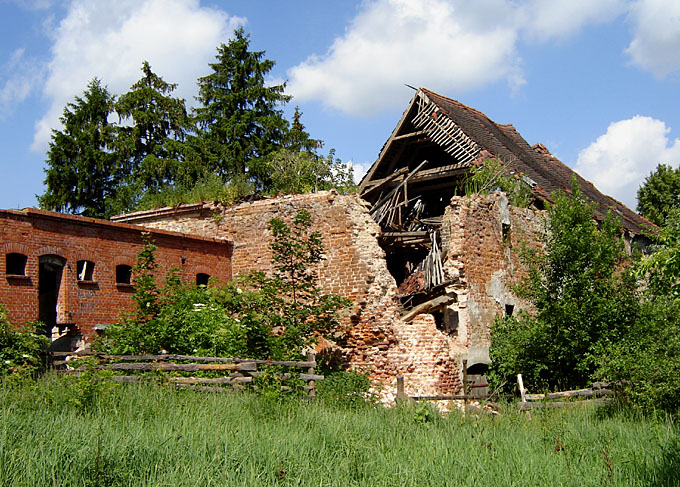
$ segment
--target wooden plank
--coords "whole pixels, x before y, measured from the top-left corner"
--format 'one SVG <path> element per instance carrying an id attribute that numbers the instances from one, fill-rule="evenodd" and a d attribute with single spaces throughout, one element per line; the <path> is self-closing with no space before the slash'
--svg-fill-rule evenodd
<path id="1" fill-rule="evenodd" d="M 405 231 L 403 232 L 383 232 L 378 236 L 381 238 L 422 238 L 427 237 L 429 240 L 429 232 L 425 231 Z"/>
<path id="2" fill-rule="evenodd" d="M 422 396 L 411 396 L 410 398 L 417 401 L 426 400 L 431 400 L 435 401 L 438 400 L 473 400 L 484 399 L 481 397 L 475 397 L 468 395 L 424 395 Z"/>
<path id="3" fill-rule="evenodd" d="M 366 187 L 361 194 L 362 198 L 363 197 L 376 190 L 382 188 L 386 184 L 394 181 L 401 177 L 408 172 L 408 167 L 403 167 L 386 177 L 381 179 L 369 182 Z"/>
<path id="4" fill-rule="evenodd" d="M 518 374 L 517 376 L 517 380 L 520 392 L 522 403 L 526 402 L 526 390 L 524 387 L 523 381 L 522 374 Z"/>
<path id="5" fill-rule="evenodd" d="M 607 402 L 611 400 L 606 398 L 602 398 L 598 399 L 593 399 L 577 401 L 561 402 L 519 402 L 517 407 L 521 410 L 526 410 L 540 408 L 558 408 L 579 405 Z"/>
<path id="6" fill-rule="evenodd" d="M 253 371 L 257 371 L 257 365 L 253 362 L 247 362 L 238 364 L 218 363 L 192 364 L 156 363 L 126 363 L 100 364 L 97 368 L 109 370 L 160 371 L 186 371 L 191 372 L 203 370 L 228 370 Z M 82 366 L 79 371 L 86 370 Z"/>
<path id="7" fill-rule="evenodd" d="M 288 373 L 284 373 L 280 376 L 284 381 L 293 377 L 296 377 L 302 380 L 308 381 L 312 381 L 323 380 L 326 376 L 315 374 L 306 373 L 294 374 Z M 253 372 L 248 375 L 251 377 L 257 377 L 261 376 L 264 372 L 258 371 L 257 372 Z"/>
<path id="8" fill-rule="evenodd" d="M 419 314 L 425 313 L 432 309 L 447 305 L 455 302 L 455 297 L 445 295 L 443 296 L 439 296 L 433 299 L 426 302 L 420 304 L 402 316 L 402 320 L 406 322 L 410 322 Z"/>
<path id="9" fill-rule="evenodd" d="M 413 132 L 405 134 L 400 135 L 395 137 L 393 137 L 392 141 L 396 141 L 401 140 L 412 138 L 424 135 L 426 135 L 426 133 L 423 129 L 419 131 Z"/>

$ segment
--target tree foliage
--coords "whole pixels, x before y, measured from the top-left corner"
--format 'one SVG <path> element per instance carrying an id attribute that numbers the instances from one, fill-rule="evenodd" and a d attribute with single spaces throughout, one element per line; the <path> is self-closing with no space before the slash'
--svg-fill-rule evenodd
<path id="1" fill-rule="evenodd" d="M 311 220 L 307 212 L 299 212 L 291 226 L 278 219 L 273 219 L 268 226 L 273 235 L 272 250 L 273 272 L 270 276 L 258 271 L 238 278 L 224 286 L 214 283 L 206 288 L 183 284 L 178 272 L 169 272 L 163 286 L 157 286 L 155 279 L 154 243 L 147 241 L 135 267 L 135 313 L 122 323 L 110 328 L 100 346 L 113 353 L 159 353 L 164 350 L 170 353 L 241 357 L 264 359 L 301 359 L 305 349 L 313 345 L 320 336 L 330 337 L 339 327 L 339 313 L 350 302 L 336 295 L 325 295 L 318 286 L 317 265 L 323 257 L 323 244 L 319 234 L 310 230 Z"/>
<path id="2" fill-rule="evenodd" d="M 521 372 L 532 389 L 582 387 L 592 380 L 599 365 L 603 350 L 622 338 L 640 316 L 635 281 L 622 265 L 626 259 L 619 224 L 608 215 L 600 225 L 595 221 L 593 205 L 582 195 L 576 182 L 572 183 L 572 195 L 557 192 L 553 206 L 549 207 L 545 233 L 542 238 L 543 250 L 527 250 L 523 258 L 528 270 L 526 277 L 516 290 L 519 295 L 529 301 L 535 308 L 534 314 L 521 313 L 517 316 L 497 320 L 493 329 L 491 353 L 495 375 L 512 377 Z"/>
<path id="3" fill-rule="evenodd" d="M 264 51 L 251 51 L 249 36 L 240 28 L 235 31 L 235 37 L 226 44 L 221 44 L 217 49 L 216 63 L 210 64 L 213 73 L 198 79 L 199 93 L 197 99 L 202 105 L 194 110 L 198 135 L 204 155 L 211 170 L 227 178 L 246 176 L 260 180 L 266 175 L 257 167 L 257 160 L 282 147 L 288 128 L 288 123 L 279 107 L 289 101 L 290 97 L 284 94 L 285 84 L 267 86 L 264 79 L 274 66 L 274 61 L 264 58 Z"/>
<path id="4" fill-rule="evenodd" d="M 641 255 L 635 267 L 637 277 L 644 285 L 640 317 L 622 340 L 614 343 L 607 349 L 599 374 L 602 379 L 616 382 L 633 405 L 646 411 L 662 410 L 676 414 L 680 412 L 680 319 L 680 209 L 671 209 L 666 217 L 666 226 L 654 236 L 656 241 L 650 255 Z"/>
<path id="5" fill-rule="evenodd" d="M 164 185 L 195 183 L 202 168 L 190 167 L 185 158 L 185 150 L 184 141 L 191 125 L 183 99 L 172 97 L 171 93 L 176 89 L 176 85 L 166 82 L 151 70 L 149 63 L 145 61 L 142 66 L 143 77 L 132 86 L 128 92 L 119 97 L 115 105 L 115 110 L 123 123 L 117 128 L 116 149 L 126 162 L 130 175 L 129 185 L 135 188 L 138 193 L 157 193 Z"/>
<path id="6" fill-rule="evenodd" d="M 658 225 L 663 225 L 668 215 L 672 209 L 680 209 L 680 168 L 673 168 L 669 165 L 659 164 L 654 171 L 649 174 L 638 190 L 637 195 L 638 202 L 637 207 L 637 211 L 643 216 Z"/>
<path id="7" fill-rule="evenodd" d="M 63 126 L 62 130 L 53 130 L 48 152 L 45 184 L 48 185 L 45 193 L 38 198 L 40 207 L 51 210 L 81 214 L 92 217 L 109 217 L 116 211 L 115 205 L 118 189 L 125 173 L 120 155 L 114 151 L 115 129 L 107 122 L 113 108 L 114 98 L 96 77 L 89 83 L 81 98 L 77 97 L 65 107 L 61 119 Z"/>
<path id="8" fill-rule="evenodd" d="M 335 187 L 343 192 L 355 190 L 350 166 L 339 161 L 332 150 L 325 157 L 317 153 L 324 143 L 310 137 L 301 121 L 301 112 L 296 107 L 291 125 L 284 116 L 282 108 L 291 98 L 285 94 L 285 83 L 267 86 L 265 79 L 275 64 L 264 56 L 264 51 L 251 51 L 249 35 L 239 28 L 230 41 L 218 47 L 216 61 L 210 65 L 212 72 L 198 80 L 200 106 L 189 116 L 183 99 L 171 95 L 177 87 L 153 72 L 148 62 L 142 64 L 143 77 L 116 100 L 96 78 L 91 81 L 83 95 L 67 105 L 62 118 L 63 130 L 54 130 L 47 162 L 46 192 L 38 198 L 42 208 L 103 218 L 137 209 L 146 209 L 159 205 L 185 203 L 201 198 L 231 203 L 244 193 L 261 192 L 269 194 L 313 191 Z M 118 122 L 108 123 L 115 113 L 118 117 Z"/>

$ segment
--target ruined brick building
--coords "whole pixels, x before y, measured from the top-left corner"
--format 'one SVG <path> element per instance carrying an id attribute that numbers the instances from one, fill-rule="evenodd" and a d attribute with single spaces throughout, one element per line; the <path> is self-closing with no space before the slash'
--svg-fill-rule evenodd
<path id="1" fill-rule="evenodd" d="M 92 340 L 102 328 L 119 321 L 123 313 L 133 308 L 132 268 L 143 246 L 142 233 L 146 230 L 137 226 L 33 209 L 20 210 L 0 210 L 0 245 L 3 255 L 0 259 L 0 302 L 7 307 L 10 321 L 19 325 L 39 320 L 46 324 L 54 339 L 61 338 L 55 345 L 70 349 L 81 339 Z M 163 279 L 171 267 L 178 269 L 186 281 L 206 284 L 211 276 L 226 280 L 231 278 L 231 244 L 223 239 L 151 229 L 149 236 L 158 249 L 155 254 L 159 279 Z"/>
<path id="2" fill-rule="evenodd" d="M 360 184 L 359 195 L 339 195 L 333 191 L 265 199 L 225 208 L 208 202 L 118 216 L 116 221 L 211 238 L 225 238 L 234 242 L 232 259 L 233 273 L 270 269 L 269 237 L 265 226 L 272 217 L 290 218 L 300 209 L 306 209 L 312 214 L 314 227 L 322 232 L 327 253 L 320 275 L 323 289 L 351 298 L 353 305 L 344 322 L 346 332 L 336 340 L 343 360 L 352 367 L 366 371 L 389 392 L 398 373 L 404 375 L 408 394 L 432 394 L 458 392 L 461 386 L 463 360 L 471 373 L 483 374 L 488 364 L 491 323 L 497 315 L 511 313 L 525 305 L 510 292 L 510 284 L 522 271 L 517 252 L 521 242 L 535 242 L 542 229 L 542 209 L 555 190 L 570 191 L 572 177 L 576 177 L 583 193 L 598 205 L 597 218 L 602 219 L 608 210 L 619 216 L 629 242 L 639 237 L 642 226 L 650 223 L 614 199 L 603 194 L 554 157 L 541 145 L 530 146 L 511 125 L 498 125 L 481 112 L 422 88 L 416 93 L 378 157 Z M 507 176 L 519 179 L 531 190 L 532 204 L 527 208 L 513 207 L 501 192 L 458 197 L 465 193 L 464 175 L 488 159 L 500 161 Z"/>

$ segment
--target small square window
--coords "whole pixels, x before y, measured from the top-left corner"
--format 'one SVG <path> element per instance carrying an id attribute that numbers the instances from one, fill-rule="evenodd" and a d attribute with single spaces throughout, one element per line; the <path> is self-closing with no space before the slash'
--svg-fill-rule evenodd
<path id="1" fill-rule="evenodd" d="M 116 280 L 116 284 L 123 284 L 127 285 L 131 284 L 132 271 L 132 267 L 128 265 L 116 265 L 116 274 L 115 276 Z"/>
<path id="2" fill-rule="evenodd" d="M 26 274 L 26 270 L 27 256 L 19 253 L 10 253 L 6 255 L 6 275 L 25 276 Z"/>
<path id="3" fill-rule="evenodd" d="M 94 262 L 89 261 L 85 260 L 81 260 L 77 262 L 77 281 L 93 281 L 94 269 L 95 265 Z"/>

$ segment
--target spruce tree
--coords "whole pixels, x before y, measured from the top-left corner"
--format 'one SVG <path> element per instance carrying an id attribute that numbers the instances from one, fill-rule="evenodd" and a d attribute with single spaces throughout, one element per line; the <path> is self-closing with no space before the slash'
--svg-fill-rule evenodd
<path id="1" fill-rule="evenodd" d="M 130 179 L 127 184 L 133 189 L 132 199 L 135 200 L 144 193 L 156 193 L 166 185 L 193 185 L 201 171 L 200 164 L 186 162 L 184 141 L 191 124 L 183 99 L 170 96 L 178 85 L 165 82 L 162 78 L 153 72 L 148 62 L 144 61 L 141 68 L 144 74 L 142 78 L 130 87 L 130 91 L 120 97 L 115 105 L 115 109 L 123 122 L 130 122 L 122 125 L 118 128 L 116 149 L 130 166 Z"/>
<path id="2" fill-rule="evenodd" d="M 45 184 L 48 188 L 38 199 L 41 208 L 93 217 L 106 218 L 115 213 L 115 197 L 123 174 L 120 158 L 111 150 L 114 138 L 114 128 L 107 122 L 115 100 L 99 79 L 95 78 L 89 82 L 82 97 L 75 97 L 74 102 L 67 104 L 60 119 L 63 125 L 62 130 L 53 130 L 48 152 Z"/>
<path id="3" fill-rule="evenodd" d="M 288 129 L 288 123 L 279 107 L 289 101 L 290 97 L 284 94 L 285 83 L 269 86 L 265 85 L 265 78 L 274 66 L 275 62 L 264 58 L 264 51 L 251 51 L 249 36 L 240 28 L 235 31 L 235 37 L 226 44 L 222 44 L 217 48 L 216 62 L 211 64 L 212 73 L 198 80 L 199 92 L 197 100 L 202 105 L 194 111 L 198 131 L 196 144 L 213 171 L 228 179 L 246 178 L 259 183 L 263 174 L 258 174 L 257 162 L 283 145 Z"/>

